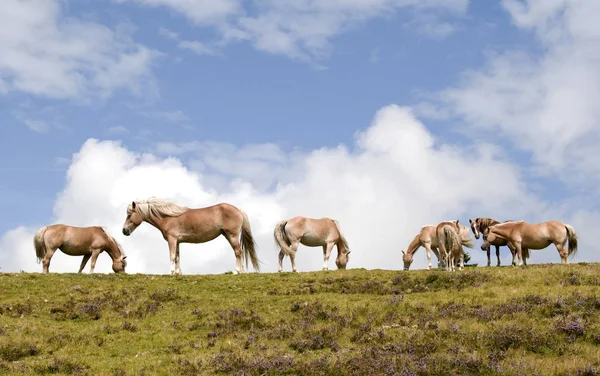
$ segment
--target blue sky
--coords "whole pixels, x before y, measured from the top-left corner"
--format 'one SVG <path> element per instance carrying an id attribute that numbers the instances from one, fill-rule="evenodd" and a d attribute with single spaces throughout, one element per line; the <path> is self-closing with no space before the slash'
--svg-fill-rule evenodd
<path id="1" fill-rule="evenodd" d="M 575 34 L 546 38 L 564 30 L 550 30 L 549 18 L 561 25 L 577 25 L 586 5 L 557 2 L 548 11 L 534 1 L 428 1 L 417 7 L 406 1 L 337 1 L 324 6 L 308 1 L 274 3 L 230 0 L 231 10 L 219 10 L 212 1 L 182 2 L 175 0 L 118 0 L 112 1 L 51 1 L 42 7 L 40 1 L 30 1 L 10 17 L 35 20 L 16 31 L 5 30 L 4 34 L 21 33 L 24 42 L 17 46 L 1 41 L 0 48 L 11 53 L 30 51 L 33 60 L 23 64 L 0 60 L 0 120 L 3 124 L 0 145 L 6 157 L 0 160 L 1 234 L 20 226 L 35 227 L 60 218 L 56 213 L 57 200 L 69 186 L 66 174 L 74 156 L 88 139 L 117 140 L 131 153 L 152 153 L 158 159 L 174 156 L 188 169 L 206 175 L 200 179 L 206 187 L 224 191 L 235 175 L 253 183 L 260 194 L 273 194 L 275 183 L 290 183 L 282 175 L 270 176 L 274 184 L 263 187 L 242 171 L 222 170 L 218 166 L 240 163 L 244 153 L 227 153 L 252 145 L 275 144 L 282 157 L 278 169 L 323 148 L 334 150 L 343 143 L 350 153 L 361 153 L 356 142 L 357 132 L 366 132 L 373 124 L 376 112 L 388 105 L 409 106 L 440 148 L 460 148 L 466 161 L 484 142 L 497 152 L 492 159 L 510 166 L 516 185 L 505 189 L 532 196 L 533 205 L 516 213 L 527 220 L 542 220 L 541 213 L 570 218 L 580 209 L 592 217 L 597 213 L 596 196 L 590 188 L 598 180 L 585 177 L 597 170 L 595 163 L 573 150 L 595 148 L 597 123 L 586 118 L 573 118 L 549 128 L 545 119 L 557 117 L 541 112 L 552 103 L 551 93 L 567 87 L 574 96 L 578 91 L 570 77 L 553 82 L 527 74 L 559 64 L 564 48 L 575 48 L 584 68 L 598 59 Z M 426 209 L 431 213 L 461 217 L 462 222 L 479 215 L 471 209 L 487 205 L 468 198 L 455 214 Z M 37 71 L 57 69 L 66 75 L 57 81 L 41 75 L 25 85 L 19 82 L 30 75 L 23 65 Z M 537 136 L 560 132 L 561 127 L 573 127 L 572 138 L 563 143 L 551 138 L 535 147 Z M 113 69 L 118 59 L 133 55 L 140 49 L 151 52 L 119 71 Z M 63 40 L 96 46 L 86 54 L 84 47 L 60 52 Z M 480 191 L 500 182 L 472 179 L 469 190 Z M 246 39 L 226 41 L 224 30 L 244 32 Z M 55 89 L 71 81 L 80 83 L 79 89 Z M 592 118 L 598 112 L 593 105 L 584 108 Z M 550 249 L 547 256 L 556 263 L 559 256 Z M 548 99 L 537 101 L 532 87 Z M 426 222 L 406 230 L 406 238 Z M 586 85 L 597 88 L 594 75 Z M 399 177 L 399 185 L 415 184 Z M 545 153 L 557 157 L 547 164 Z M 200 163 L 204 159 L 218 160 L 212 164 Z M 446 184 L 429 178 L 431 185 Z M 545 78 L 561 76 L 551 71 Z M 523 54 L 527 63 L 519 66 Z M 272 169 L 262 165 L 260 172 Z"/>

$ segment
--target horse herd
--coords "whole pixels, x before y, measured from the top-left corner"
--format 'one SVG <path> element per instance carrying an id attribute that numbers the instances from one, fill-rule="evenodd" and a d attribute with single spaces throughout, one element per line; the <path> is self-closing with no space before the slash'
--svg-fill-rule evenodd
<path id="1" fill-rule="evenodd" d="M 181 274 L 179 244 L 184 243 L 204 243 L 223 235 L 233 249 L 236 259 L 236 273 L 244 273 L 244 259 L 247 267 L 249 259 L 255 270 L 260 271 L 256 247 L 247 215 L 244 211 L 228 203 L 224 203 L 202 208 L 190 208 L 166 201 L 151 199 L 134 201 L 128 205 L 122 231 L 124 236 L 130 236 L 142 222 L 147 222 L 159 230 L 168 244 L 170 255 L 170 274 Z M 519 265 L 525 264 L 531 249 L 540 250 L 554 243 L 563 263 L 568 263 L 567 257 L 575 254 L 577 247 L 577 235 L 570 225 L 554 221 L 533 224 L 522 221 L 506 221 L 502 223 L 489 218 L 469 219 L 471 229 L 476 238 L 483 237 L 482 250 L 486 250 L 490 267 L 490 246 L 495 245 L 499 267 L 500 263 L 499 246 L 508 246 L 513 256 L 512 265 L 516 266 L 515 257 L 519 257 Z M 124 272 L 127 265 L 126 256 L 118 241 L 101 227 L 77 227 L 60 224 L 41 227 L 34 236 L 34 245 L 38 262 L 43 262 L 43 273 L 48 273 L 51 259 L 57 249 L 70 256 L 84 256 L 79 269 L 80 274 L 91 257 L 90 273 L 94 272 L 97 257 L 104 251 L 111 257 L 113 272 Z M 324 260 L 323 270 L 328 270 L 328 261 L 332 250 L 335 245 L 338 253 L 335 262 L 338 269 L 346 269 L 351 251 L 337 221 L 329 218 L 316 219 L 299 216 L 288 220 L 282 220 L 274 228 L 274 239 L 279 249 L 278 262 L 278 272 L 283 271 L 283 259 L 289 255 L 293 272 L 297 271 L 295 260 L 297 248 L 300 244 L 310 247 L 322 247 Z M 413 255 L 420 246 L 427 250 L 428 268 L 431 269 L 431 250 L 436 254 L 440 268 L 454 271 L 457 263 L 460 271 L 464 266 L 464 255 L 463 246 L 473 249 L 474 243 L 468 227 L 460 225 L 458 219 L 423 227 L 410 244 L 406 251 L 402 250 L 404 270 L 408 270 L 413 260 Z"/>

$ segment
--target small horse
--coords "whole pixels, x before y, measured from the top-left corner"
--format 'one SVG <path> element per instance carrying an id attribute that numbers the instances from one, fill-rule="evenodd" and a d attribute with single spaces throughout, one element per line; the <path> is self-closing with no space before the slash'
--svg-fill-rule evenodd
<path id="1" fill-rule="evenodd" d="M 143 201 L 134 201 L 127 206 L 126 217 L 122 230 L 124 235 L 129 236 L 144 221 L 150 224 L 159 230 L 168 244 L 170 253 L 170 274 L 181 274 L 179 244 L 184 243 L 203 243 L 216 239 L 220 234 L 225 237 L 233 249 L 236 259 L 236 265 L 235 269 L 238 274 L 245 272 L 241 257 L 245 256 L 246 268 L 248 268 L 248 259 L 250 259 L 255 270 L 259 271 L 259 260 L 256 253 L 256 247 L 247 215 L 240 209 L 228 203 L 222 203 L 208 207 L 200 208 L 190 208 L 178 205 L 174 203 L 160 200 L 153 197 Z"/>
<path id="2" fill-rule="evenodd" d="M 487 241 L 491 244 L 501 239 L 507 242 L 509 246 L 514 249 L 519 258 L 519 266 L 523 266 L 523 259 L 528 257 L 530 249 L 539 250 L 544 249 L 551 244 L 555 245 L 560 256 L 562 264 L 568 264 L 568 256 L 575 256 L 578 242 L 577 235 L 572 226 L 556 221 L 550 221 L 534 224 L 523 221 L 507 222 L 494 225 L 488 228 L 486 232 Z M 568 249 L 565 248 L 568 240 Z"/>
<path id="3" fill-rule="evenodd" d="M 491 218 L 476 218 L 473 220 L 469 219 L 470 226 L 476 239 L 479 239 L 480 235 L 483 235 L 483 239 L 484 241 L 481 247 L 481 249 L 486 251 L 488 260 L 487 266 L 491 266 L 490 245 L 494 245 L 496 250 L 497 262 L 497 266 L 501 266 L 500 255 L 500 246 L 507 246 L 510 250 L 513 257 L 513 266 L 514 262 L 515 252 L 510 247 L 505 240 L 499 238 L 494 244 L 489 244 L 491 243 L 485 241 L 486 239 L 484 233 L 486 232 L 487 228 L 493 225 L 499 224 L 500 222 Z M 508 220 L 503 223 L 509 222 L 513 222 L 512 220 Z"/>
<path id="4" fill-rule="evenodd" d="M 90 227 L 77 227 L 60 224 L 46 226 L 39 229 L 34 236 L 34 245 L 38 262 L 43 261 L 43 273 L 49 273 L 49 267 L 51 259 L 58 248 L 65 254 L 71 256 L 84 256 L 78 273 L 81 273 L 91 256 L 91 266 L 90 273 L 94 272 L 96 261 L 100 253 L 106 251 L 112 259 L 112 268 L 115 273 L 124 272 L 127 264 L 125 255 L 119 243 L 101 227 L 96 226 Z"/>
<path id="5" fill-rule="evenodd" d="M 340 229 L 339 224 L 336 220 L 325 218 L 316 219 L 298 216 L 288 220 L 282 220 L 275 226 L 274 233 L 274 238 L 279 250 L 279 273 L 283 270 L 283 259 L 287 254 L 290 258 L 293 272 L 297 272 L 297 268 L 295 262 L 295 256 L 299 244 L 311 247 L 322 246 L 324 258 L 323 270 L 328 270 L 328 262 L 333 246 L 336 245 L 338 253 L 335 263 L 338 269 L 345 269 L 348 261 L 350 252 L 348 244 Z"/>
<path id="6" fill-rule="evenodd" d="M 438 249 L 439 245 L 436 232 L 436 225 L 427 225 L 422 227 L 421 231 L 416 235 L 410 244 L 406 252 L 402 249 L 404 268 L 404 270 L 409 270 L 410 266 L 412 263 L 414 254 L 420 247 L 424 247 L 426 250 L 428 262 L 428 270 L 431 270 L 432 265 L 430 252 L 433 251 L 438 260 L 438 265 L 441 266 L 441 261 Z M 469 234 L 469 229 L 465 226 L 461 225 L 459 234 L 462 245 L 472 249 L 473 246 L 473 241 Z"/>

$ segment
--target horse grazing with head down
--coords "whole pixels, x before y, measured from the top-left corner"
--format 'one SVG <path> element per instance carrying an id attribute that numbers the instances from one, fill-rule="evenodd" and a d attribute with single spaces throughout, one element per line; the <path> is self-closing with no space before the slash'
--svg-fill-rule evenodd
<path id="1" fill-rule="evenodd" d="M 46 226 L 39 229 L 34 236 L 34 246 L 38 262 L 43 262 L 43 273 L 49 273 L 50 260 L 58 248 L 65 254 L 71 256 L 84 256 L 79 271 L 80 274 L 91 257 L 91 266 L 90 273 L 93 273 L 99 254 L 105 250 L 112 260 L 112 268 L 115 273 L 124 272 L 127 264 L 125 255 L 119 243 L 101 227 L 96 226 L 90 227 L 77 227 L 60 224 Z"/>
<path id="2" fill-rule="evenodd" d="M 421 231 L 413 239 L 406 251 L 402 250 L 402 257 L 404 266 L 404 270 L 408 270 L 413 261 L 414 253 L 421 247 L 426 249 L 428 264 L 428 270 L 431 270 L 432 265 L 431 260 L 431 250 L 435 254 L 438 260 L 438 265 L 441 266 L 442 259 L 440 258 L 439 251 L 439 244 L 436 231 L 436 225 L 427 225 L 422 227 Z M 474 247 L 473 240 L 469 233 L 469 229 L 465 226 L 459 225 L 460 229 L 459 234 L 461 245 L 470 248 Z"/>
<path id="3" fill-rule="evenodd" d="M 168 244 L 170 253 L 170 274 L 181 274 L 179 244 L 184 243 L 202 243 L 210 241 L 221 235 L 225 237 L 233 249 L 236 259 L 236 273 L 245 273 L 242 258 L 245 258 L 247 268 L 249 258 L 255 270 L 259 270 L 259 260 L 256 253 L 256 247 L 247 215 L 240 209 L 227 203 L 222 203 L 208 207 L 200 208 L 190 208 L 153 198 L 143 201 L 133 201 L 127 208 L 125 222 L 123 226 L 123 235 L 128 236 L 143 222 L 147 222 L 159 230 Z"/>
<path id="4" fill-rule="evenodd" d="M 279 249 L 279 273 L 283 270 L 282 262 L 286 254 L 290 257 L 293 272 L 297 272 L 295 258 L 297 249 L 300 244 L 310 247 L 322 246 L 324 259 L 323 270 L 328 270 L 328 262 L 333 246 L 336 245 L 338 253 L 335 263 L 338 269 L 346 269 L 347 264 L 350 252 L 348 244 L 340 229 L 339 224 L 336 220 L 325 218 L 316 219 L 298 216 L 288 220 L 282 220 L 275 226 L 274 233 L 275 242 Z"/>
<path id="5" fill-rule="evenodd" d="M 568 256 L 575 256 L 578 242 L 577 235 L 572 226 L 556 221 L 550 221 L 534 224 L 523 221 L 515 221 L 513 222 L 507 222 L 490 226 L 485 232 L 486 242 L 492 244 L 500 240 L 506 241 L 508 245 L 514 249 L 519 259 L 519 266 L 523 266 L 523 260 L 529 256 L 529 250 L 540 250 L 554 244 L 561 258 L 562 264 L 568 264 Z M 566 246 L 568 240 L 568 249 Z"/>
<path id="6" fill-rule="evenodd" d="M 481 249 L 486 251 L 488 261 L 487 266 L 491 265 L 490 245 L 494 245 L 496 250 L 497 262 L 497 266 L 501 266 L 500 257 L 500 246 L 507 246 L 510 250 L 513 257 L 513 266 L 515 263 L 515 254 L 514 249 L 511 248 L 505 240 L 500 238 L 496 239 L 494 243 L 487 242 L 485 234 L 487 229 L 491 226 L 495 225 L 500 223 L 500 222 L 491 218 L 480 218 L 478 217 L 473 220 L 469 219 L 471 229 L 476 239 L 480 239 L 479 238 L 481 234 L 483 237 L 483 243 Z M 513 222 L 512 220 L 508 220 L 503 223 L 509 222 Z"/>

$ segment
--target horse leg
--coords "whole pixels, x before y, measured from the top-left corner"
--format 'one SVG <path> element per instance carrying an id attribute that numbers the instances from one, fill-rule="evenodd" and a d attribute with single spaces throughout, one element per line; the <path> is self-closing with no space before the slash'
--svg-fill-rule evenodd
<path id="1" fill-rule="evenodd" d="M 323 245 L 324 261 L 323 269 L 324 271 L 328 270 L 328 260 L 329 260 L 332 249 L 335 244 L 333 243 L 327 243 L 324 247 Z M 339 254 L 339 250 L 338 248 L 338 252 Z"/>
<path id="2" fill-rule="evenodd" d="M 167 240 L 169 248 L 170 256 L 170 274 L 174 276 L 176 268 L 175 265 L 175 260 L 177 251 L 178 243 L 178 239 L 175 237 L 169 237 Z"/>
<path id="3" fill-rule="evenodd" d="M 84 255 L 78 273 L 81 273 L 91 256 L 91 254 L 86 254 L 88 255 Z"/>
<path id="4" fill-rule="evenodd" d="M 283 270 L 283 260 L 285 256 L 285 252 L 284 254 L 283 250 L 280 250 L 278 257 L 278 272 L 282 272 Z"/>
<path id="5" fill-rule="evenodd" d="M 565 248 L 565 244 L 555 244 L 556 247 L 559 254 L 561 258 L 561 263 L 564 264 L 568 264 L 568 252 Z"/>
<path id="6" fill-rule="evenodd" d="M 436 257 L 438 261 L 437 264 L 438 264 L 438 268 L 442 267 L 441 266 L 440 254 L 438 248 L 429 246 L 431 247 L 429 248 L 432 250 Z"/>
<path id="7" fill-rule="evenodd" d="M 515 250 L 519 259 L 518 266 L 522 266 L 523 264 L 522 247 L 521 243 L 519 242 L 514 245 L 515 246 Z"/>
<path id="8" fill-rule="evenodd" d="M 431 260 L 431 248 L 430 244 L 426 243 L 424 246 L 426 250 L 426 252 L 428 263 L 428 270 L 431 270 L 432 265 Z M 439 257 L 438 255 L 438 259 L 439 261 Z"/>
<path id="9" fill-rule="evenodd" d="M 175 273 L 180 275 L 182 274 L 180 266 L 180 245 L 178 242 L 176 247 L 175 266 Z"/>
<path id="10" fill-rule="evenodd" d="M 99 255 L 102 251 L 102 249 L 92 249 L 91 252 L 91 265 L 90 274 L 94 273 L 94 271 L 97 259 Z"/>
<path id="11" fill-rule="evenodd" d="M 49 269 L 50 261 L 57 249 L 58 248 L 47 248 L 47 251 L 44 257 L 42 262 L 43 268 L 43 273 L 49 273 Z"/>
<path id="12" fill-rule="evenodd" d="M 464 266 L 464 252 L 461 252 L 459 257 L 460 261 L 459 270 L 463 270 Z"/>
<path id="13" fill-rule="evenodd" d="M 523 257 L 523 263 L 526 267 L 527 263 L 527 257 Z M 529 249 L 525 249 L 525 253 L 524 251 L 523 254 L 528 255 L 529 255 L 529 251 L 530 251 Z"/>
<path id="14" fill-rule="evenodd" d="M 500 249 L 499 245 L 495 245 L 497 260 L 497 265 L 498 267 L 501 266 L 500 255 Z"/>
<path id="15" fill-rule="evenodd" d="M 236 259 L 236 267 L 235 269 L 238 274 L 245 273 L 242 257 L 243 253 L 237 233 L 234 237 L 234 234 L 224 231 L 224 235 L 234 251 Z"/>
<path id="16" fill-rule="evenodd" d="M 290 246 L 290 250 L 292 251 L 289 256 L 291 261 L 292 269 L 293 272 L 297 272 L 297 269 L 295 261 L 296 252 L 299 245 L 299 242 L 294 240 Z"/>
<path id="17" fill-rule="evenodd" d="M 491 251 L 490 247 L 491 248 L 489 244 L 488 244 L 486 248 L 486 252 L 488 261 L 487 262 L 487 266 L 490 267 L 491 265 L 491 257 L 490 253 Z"/>

